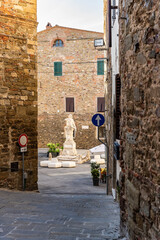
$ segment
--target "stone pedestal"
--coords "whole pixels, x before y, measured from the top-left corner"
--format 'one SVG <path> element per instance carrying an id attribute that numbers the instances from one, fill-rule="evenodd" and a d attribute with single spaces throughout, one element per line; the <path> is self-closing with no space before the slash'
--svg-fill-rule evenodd
<path id="1" fill-rule="evenodd" d="M 78 162 L 79 159 L 77 153 L 76 146 L 76 142 L 75 144 L 74 140 L 67 140 L 63 145 L 63 150 L 60 156 L 57 157 L 59 161 L 73 161 Z"/>
<path id="2" fill-rule="evenodd" d="M 66 143 L 63 144 L 63 148 L 64 148 L 62 152 L 62 155 L 75 156 L 77 156 L 76 143 L 75 144 L 74 140 L 72 140 L 68 141 L 70 140 L 64 142 Z"/>

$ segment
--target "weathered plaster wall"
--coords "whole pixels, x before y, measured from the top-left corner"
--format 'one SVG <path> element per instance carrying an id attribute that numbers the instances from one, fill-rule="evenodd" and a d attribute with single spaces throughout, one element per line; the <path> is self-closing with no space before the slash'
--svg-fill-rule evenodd
<path id="1" fill-rule="evenodd" d="M 103 51 L 99 51 L 94 48 L 94 39 L 99 38 L 103 38 L 103 34 L 94 32 L 93 32 L 56 26 L 38 33 L 38 93 L 39 111 L 38 115 L 39 135 L 39 147 L 46 147 L 47 142 L 58 142 L 62 145 L 64 141 L 64 134 L 65 118 L 70 114 L 65 111 L 65 97 L 74 97 L 75 103 L 75 111 L 73 115 L 77 129 L 77 132 L 75 140 L 78 148 L 90 148 L 100 144 L 96 137 L 96 127 L 94 127 L 91 121 L 92 117 L 97 111 L 97 97 L 104 97 L 104 82 L 103 75 L 97 75 L 97 58 L 104 58 L 104 54 Z M 54 76 L 54 61 L 62 61 L 62 76 Z M 61 39 L 64 43 L 64 47 L 53 47 L 53 44 L 56 39 Z"/>
<path id="2" fill-rule="evenodd" d="M 4 187 L 14 189 L 22 189 L 22 157 L 17 142 L 20 134 L 25 133 L 27 134 L 29 139 L 28 144 L 28 151 L 25 155 L 25 169 L 28 174 L 28 178 L 26 183 L 26 187 L 29 191 L 37 188 L 37 86 L 36 53 L 36 29 L 37 25 L 36 18 L 36 0 L 24 1 L 20 0 L 16 0 L 7 1 L 5 0 L 0 2 L 0 187 Z M 11 163 L 16 163 L 18 162 L 18 171 L 16 172 L 11 171 Z"/>
<path id="3" fill-rule="evenodd" d="M 160 200 L 160 127 L 160 35 L 160 3 L 156 0 L 141 1 L 131 0 L 130 1 L 120 0 L 120 73 L 122 85 L 121 102 L 121 138 L 122 142 L 121 161 L 121 166 L 123 171 L 121 175 L 121 193 L 120 202 L 122 219 L 127 222 L 130 238 L 130 240 L 136 239 L 143 240 L 160 239 L 160 216 L 159 212 Z"/>

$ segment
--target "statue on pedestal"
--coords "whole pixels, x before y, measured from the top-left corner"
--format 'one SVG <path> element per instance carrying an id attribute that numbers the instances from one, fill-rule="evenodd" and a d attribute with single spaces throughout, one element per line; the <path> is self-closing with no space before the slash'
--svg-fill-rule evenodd
<path id="1" fill-rule="evenodd" d="M 65 119 L 66 122 L 66 126 L 64 128 L 66 141 L 73 141 L 73 135 L 75 131 L 76 133 L 76 126 L 71 114 L 69 114 L 68 118 Z"/>
<path id="2" fill-rule="evenodd" d="M 63 150 L 61 154 L 58 158 L 58 160 L 63 161 L 78 161 L 78 157 L 76 149 L 76 144 L 73 138 L 74 131 L 75 133 L 76 131 L 76 127 L 75 123 L 71 114 L 69 114 L 68 118 L 65 119 L 66 123 L 65 127 L 64 128 L 65 137 L 66 139 L 63 145 Z"/>

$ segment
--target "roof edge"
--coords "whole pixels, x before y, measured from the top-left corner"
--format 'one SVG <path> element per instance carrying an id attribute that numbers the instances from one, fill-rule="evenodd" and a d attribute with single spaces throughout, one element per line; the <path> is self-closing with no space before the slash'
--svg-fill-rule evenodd
<path id="1" fill-rule="evenodd" d="M 100 32 L 88 30 L 79 29 L 77 28 L 65 27 L 57 25 L 54 26 L 50 28 L 46 29 L 45 29 L 41 31 L 40 31 L 36 34 L 39 34 L 46 31 L 47 32 L 51 30 L 51 29 L 58 28 L 68 29 L 81 31 L 85 32 L 89 32 L 92 33 L 90 32 L 94 33 L 105 34 L 102 32 Z"/>

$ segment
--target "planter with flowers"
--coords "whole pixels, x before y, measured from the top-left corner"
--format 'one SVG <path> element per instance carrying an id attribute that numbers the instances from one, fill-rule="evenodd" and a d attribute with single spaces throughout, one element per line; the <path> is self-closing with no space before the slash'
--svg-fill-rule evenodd
<path id="1" fill-rule="evenodd" d="M 102 183 L 106 183 L 106 168 L 101 168 L 100 171 L 100 180 Z"/>
<path id="2" fill-rule="evenodd" d="M 49 157 L 49 153 L 51 153 L 53 158 L 58 156 L 60 152 L 60 148 L 61 149 L 63 148 L 59 146 L 59 143 L 53 144 L 55 143 L 49 143 L 48 142 L 47 147 L 49 147 L 49 151 L 47 153 L 47 157 Z"/>

